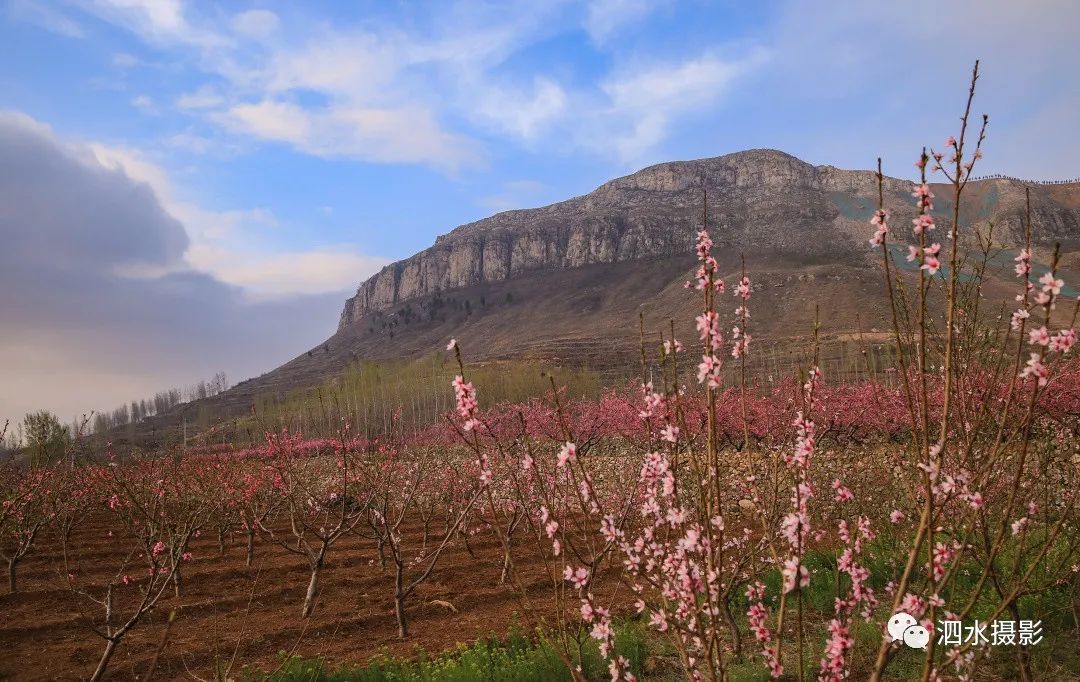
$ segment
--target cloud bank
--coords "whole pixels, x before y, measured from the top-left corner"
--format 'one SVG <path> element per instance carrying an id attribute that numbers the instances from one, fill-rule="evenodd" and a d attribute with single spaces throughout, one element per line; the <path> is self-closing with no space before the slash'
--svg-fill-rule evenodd
<path id="1" fill-rule="evenodd" d="M 192 243 L 182 223 L 164 207 L 150 183 L 133 179 L 120 167 L 103 164 L 91 146 L 65 143 L 36 121 L 18 114 L 0 113 L 0 329 L 0 419 L 18 419 L 27 411 L 49 407 L 66 419 L 93 409 L 108 409 L 167 387 L 188 384 L 224 369 L 235 380 L 267 370 L 322 340 L 333 329 L 342 295 L 337 292 L 254 301 L 242 288 L 190 267 L 185 258 Z M 263 271 L 238 268 L 239 279 L 259 281 Z M 282 262 L 270 262 L 270 270 L 283 268 Z"/>

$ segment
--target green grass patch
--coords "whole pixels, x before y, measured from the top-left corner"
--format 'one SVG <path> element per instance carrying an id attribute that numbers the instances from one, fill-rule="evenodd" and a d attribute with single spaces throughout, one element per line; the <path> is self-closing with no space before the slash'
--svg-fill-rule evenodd
<path id="1" fill-rule="evenodd" d="M 245 669 L 242 679 L 248 682 L 470 682 L 477 680 L 536 682 L 572 680 L 571 673 L 550 642 L 525 635 L 518 631 L 505 638 L 490 637 L 432 657 L 419 648 L 413 658 L 395 657 L 385 653 L 376 656 L 366 664 L 333 667 L 321 658 L 304 658 L 282 654 L 282 662 L 277 670 L 270 672 Z M 635 675 L 644 676 L 651 643 L 643 626 L 633 622 L 619 625 L 616 634 L 616 652 L 628 659 Z M 600 655 L 595 641 L 589 639 L 580 657 L 575 657 L 575 664 L 580 666 L 588 680 L 609 680 L 608 664 Z"/>

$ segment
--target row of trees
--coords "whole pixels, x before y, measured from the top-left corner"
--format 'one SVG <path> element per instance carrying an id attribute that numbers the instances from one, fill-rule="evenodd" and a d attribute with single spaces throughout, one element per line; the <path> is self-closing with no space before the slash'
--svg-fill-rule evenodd
<path id="1" fill-rule="evenodd" d="M 354 431 L 370 438 L 395 432 L 419 430 L 438 423 L 453 406 L 452 398 L 444 389 L 454 375 L 454 367 L 443 358 L 429 356 L 411 361 L 376 361 L 359 360 L 351 364 L 340 374 L 316 386 L 295 390 L 286 395 L 262 394 L 255 397 L 253 418 L 239 422 L 234 438 L 239 439 L 246 435 L 252 443 L 264 432 L 286 429 L 313 437 L 333 437 L 343 420 L 351 424 Z M 476 370 L 476 376 L 485 382 L 484 406 L 524 400 L 545 392 L 552 376 L 574 396 L 598 397 L 601 392 L 601 377 L 591 371 L 551 367 L 528 361 L 489 364 Z"/>
<path id="2" fill-rule="evenodd" d="M 1080 182 L 1080 178 L 1069 179 L 1065 180 L 1026 180 L 1011 176 L 1000 174 L 991 174 L 969 178 L 971 181 L 975 181 L 991 179 L 1004 179 L 1031 184 L 1048 185 L 1071 184 Z"/>
<path id="3" fill-rule="evenodd" d="M 148 400 L 132 400 L 130 404 L 121 405 L 110 412 L 102 412 L 95 415 L 93 421 L 93 431 L 98 434 L 116 427 L 139 422 L 150 416 L 164 414 L 181 403 L 213 397 L 227 390 L 230 386 L 225 372 L 218 372 L 209 380 L 202 380 L 186 389 L 174 388 L 158 392 Z"/>
<path id="4" fill-rule="evenodd" d="M 405 446 L 389 445 L 372 454 L 343 427 L 335 440 L 326 440 L 313 452 L 299 434 L 268 434 L 266 452 L 254 457 L 145 456 L 121 463 L 109 457 L 104 465 L 79 456 L 79 466 L 44 466 L 28 469 L 0 462 L 0 558 L 7 563 L 9 593 L 18 591 L 18 566 L 43 539 L 51 544 L 57 576 L 65 576 L 72 602 L 91 631 L 105 643 L 93 680 L 102 678 L 114 654 L 129 632 L 141 626 L 169 594 L 181 597 L 186 587 L 186 567 L 195 559 L 190 542 L 202 532 L 216 532 L 222 556 L 226 551 L 226 537 L 235 533 L 246 536 L 245 564 L 250 567 L 256 559 L 257 537 L 297 557 L 310 571 L 307 590 L 298 608 L 305 619 L 315 610 L 328 559 L 341 538 L 351 534 L 372 542 L 380 561 L 362 565 L 365 571 L 387 576 L 383 583 L 393 597 L 399 636 L 408 636 L 407 604 L 417 588 L 431 577 L 446 549 L 484 526 L 476 506 L 481 488 L 467 462 L 413 455 Z M 93 548 L 83 552 L 70 544 L 72 532 L 91 517 L 108 525 L 110 542 L 125 549 L 112 555 Z M 95 569 L 104 562 L 116 562 L 103 579 Z"/>

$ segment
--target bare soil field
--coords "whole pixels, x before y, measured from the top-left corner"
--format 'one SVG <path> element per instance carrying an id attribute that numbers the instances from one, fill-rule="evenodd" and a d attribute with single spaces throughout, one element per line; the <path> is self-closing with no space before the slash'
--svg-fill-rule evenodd
<path id="1" fill-rule="evenodd" d="M 431 578 L 417 589 L 410 601 L 410 638 L 399 641 L 393 609 L 393 573 L 381 573 L 374 542 L 353 535 L 342 538 L 329 554 L 314 612 L 306 621 L 299 616 L 310 574 L 305 560 L 259 538 L 253 567 L 244 567 L 245 541 L 238 535 L 231 538 L 222 557 L 215 533 L 204 533 L 192 543 L 193 560 L 185 566 L 183 595 L 177 599 L 170 591 L 147 620 L 135 628 L 121 643 L 109 667 L 108 679 L 142 679 L 162 641 L 170 611 L 178 611 L 154 673 L 154 679 L 211 679 L 215 660 L 227 661 L 235 655 L 233 677 L 246 665 L 273 671 L 283 650 L 306 657 L 321 656 L 332 665 L 363 662 L 384 650 L 397 655 L 412 655 L 419 646 L 432 654 L 493 633 L 505 635 L 519 606 L 510 588 L 499 585 L 501 551 L 494 538 L 478 535 L 469 544 L 481 560 L 471 558 L 460 540 L 446 551 Z M 46 535 L 19 566 L 19 592 L 0 596 L 0 680 L 71 680 L 90 677 L 106 643 L 90 629 L 90 614 L 100 619 L 101 611 L 82 613 L 86 601 L 76 602 L 57 567 L 64 565 L 59 544 Z M 128 547 L 115 544 L 102 520 L 92 519 L 74 530 L 71 551 L 80 586 L 103 586 L 121 564 Z M 538 564 L 518 567 L 521 576 L 540 568 Z M 452 604 L 456 612 L 435 600 Z"/>

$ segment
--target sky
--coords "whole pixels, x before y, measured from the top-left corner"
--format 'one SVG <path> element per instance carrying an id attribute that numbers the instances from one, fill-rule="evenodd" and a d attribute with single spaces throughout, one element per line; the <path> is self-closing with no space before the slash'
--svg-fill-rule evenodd
<path id="1" fill-rule="evenodd" d="M 955 132 L 974 59 L 983 60 L 976 110 L 992 117 L 983 170 L 1043 180 L 1080 177 L 1080 40 L 1080 4 L 1070 0 L 921 2 L 732 2 L 623 0 L 494 2 L 291 2 L 160 0 L 0 0 L 0 422 L 45 407 L 68 419 L 226 371 L 233 382 L 271 369 L 331 335 L 345 298 L 380 267 L 425 248 L 454 227 L 507 209 L 539 206 L 578 195 L 649 164 L 764 147 L 780 149 L 816 164 L 869 169 L 881 155 L 888 173 L 908 178 L 919 149 Z"/>

